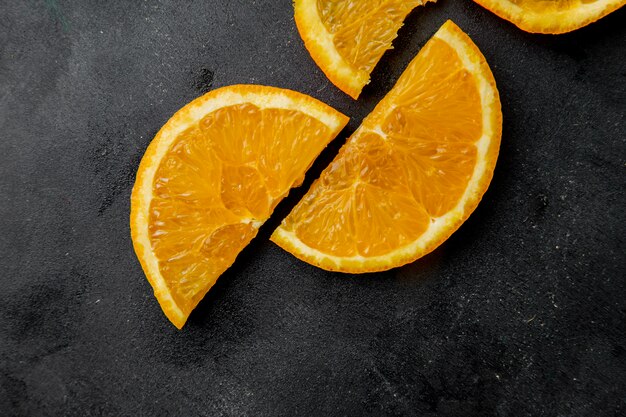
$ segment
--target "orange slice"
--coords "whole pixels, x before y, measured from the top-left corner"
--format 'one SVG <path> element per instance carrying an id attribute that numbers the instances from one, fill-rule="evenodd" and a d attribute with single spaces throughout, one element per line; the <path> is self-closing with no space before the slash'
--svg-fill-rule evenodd
<path id="1" fill-rule="evenodd" d="M 149 146 L 139 166 L 131 200 L 131 234 L 135 250 L 145 273 L 165 314 L 176 327 L 181 328 L 192 310 L 255 235 L 259 227 L 270 215 L 277 203 L 295 186 L 300 185 L 306 171 L 321 151 L 347 123 L 347 117 L 315 99 L 293 91 L 263 86 L 237 85 L 212 91 L 184 106 L 163 126 Z"/>
<path id="2" fill-rule="evenodd" d="M 585 26 L 596 21 L 626 4 L 626 0 L 473 0 L 502 18 L 506 19 L 525 31 L 536 33 L 557 34 L 566 33 Z"/>
<path id="3" fill-rule="evenodd" d="M 302 260 L 328 270 L 357 273 L 385 270 L 411 262 L 433 250 L 450 236 L 467 218 L 479 203 L 491 180 L 499 149 L 502 121 L 498 92 L 491 72 L 481 52 L 455 24 L 448 20 L 413 60 L 393 88 L 349 139 L 335 159 L 273 234 L 273 241 Z"/>
<path id="4" fill-rule="evenodd" d="M 295 22 L 306 47 L 313 59 L 333 84 L 356 100 L 362 89 L 369 81 L 370 74 L 386 50 L 391 48 L 391 44 L 408 13 L 417 6 L 433 0 L 294 0 Z"/>

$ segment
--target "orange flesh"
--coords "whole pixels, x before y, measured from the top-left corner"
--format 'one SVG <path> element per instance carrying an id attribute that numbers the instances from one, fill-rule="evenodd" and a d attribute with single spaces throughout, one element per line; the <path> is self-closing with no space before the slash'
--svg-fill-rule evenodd
<path id="1" fill-rule="evenodd" d="M 153 198 L 150 205 L 149 224 L 150 243 L 159 263 L 159 269 L 178 307 L 187 315 L 191 311 L 217 279 L 234 261 L 237 255 L 257 233 L 258 224 L 268 218 L 277 202 L 287 194 L 291 187 L 300 183 L 303 174 L 326 144 L 321 138 L 327 138 L 331 133 L 328 127 L 312 117 L 298 111 L 281 109 L 261 109 L 251 104 L 240 104 L 221 108 L 207 115 L 198 123 L 179 135 L 158 167 L 153 185 Z"/>
<path id="2" fill-rule="evenodd" d="M 598 0 L 508 0 L 511 2 L 525 10 L 525 11 L 537 13 L 547 13 L 576 8 L 578 5 L 598 2 Z"/>
<path id="3" fill-rule="evenodd" d="M 474 76 L 463 67 L 456 51 L 443 41 L 433 37 L 405 72 L 391 92 L 384 98 L 342 149 L 337 157 L 283 223 L 284 229 L 293 233 L 306 245 L 327 254 L 340 257 L 382 255 L 415 241 L 426 231 L 430 222 L 454 208 L 462 197 L 477 162 L 476 143 L 483 133 L 481 101 Z"/>
<path id="4" fill-rule="evenodd" d="M 371 72 L 386 50 L 391 47 L 391 43 L 407 14 L 414 8 L 424 2 L 417 0 L 323 0 L 317 0 L 318 12 L 324 26 L 333 36 L 335 47 L 341 56 L 356 69 Z"/>
<path id="5" fill-rule="evenodd" d="M 536 33 L 559 34 L 569 32 L 585 26 L 613 12 L 626 4 L 626 0 L 473 0 L 499 16 L 510 21 L 525 31 Z"/>

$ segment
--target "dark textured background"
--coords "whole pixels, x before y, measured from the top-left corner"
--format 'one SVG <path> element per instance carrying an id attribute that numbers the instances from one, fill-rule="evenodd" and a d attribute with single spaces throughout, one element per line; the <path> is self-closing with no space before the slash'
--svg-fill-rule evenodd
<path id="1" fill-rule="evenodd" d="M 626 265 L 624 241 L 626 217 L 626 8 L 571 35 L 544 36 L 525 33 L 468 0 L 446 0 L 411 13 L 392 50 L 383 57 L 361 99 L 356 103 L 331 85 L 307 54 L 294 26 L 291 1 L 78 1 L 0 0 L 0 416 L 481 416 L 619 416 L 626 414 Z M 156 131 L 181 106 L 210 89 L 235 83 L 259 83 L 291 88 L 314 96 L 353 117 L 349 126 L 326 151 L 306 178 L 305 189 L 438 27 L 450 17 L 478 44 L 492 67 L 501 94 L 504 122 L 501 154 L 491 186 L 477 211 L 440 249 L 414 264 L 384 273 L 355 277 L 326 272 L 299 261 L 267 240 L 270 233 L 305 190 L 294 191 L 192 315 L 183 331 L 177 331 L 163 316 L 133 252 L 128 227 L 129 197 L 139 159 Z"/>

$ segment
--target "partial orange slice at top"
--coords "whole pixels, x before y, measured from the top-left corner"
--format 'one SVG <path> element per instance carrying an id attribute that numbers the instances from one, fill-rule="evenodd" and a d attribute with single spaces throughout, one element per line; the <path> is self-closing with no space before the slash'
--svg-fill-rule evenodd
<path id="1" fill-rule="evenodd" d="M 479 49 L 453 22 L 447 21 L 409 65 L 394 87 L 376 107 L 342 148 L 339 154 L 272 236 L 273 241 L 302 260 L 328 270 L 358 273 L 385 270 L 411 262 L 436 248 L 456 230 L 477 206 L 491 180 L 499 149 L 502 120 L 499 97 L 493 76 Z"/>
<path id="2" fill-rule="evenodd" d="M 626 4 L 626 0 L 473 0 L 499 16 L 513 23 L 520 28 L 528 32 L 552 34 L 566 33 L 585 26 L 596 21 Z"/>
<path id="3" fill-rule="evenodd" d="M 213 91 L 184 106 L 163 126 L 149 146 L 140 164 L 131 199 L 131 233 L 134 247 L 144 271 L 165 314 L 176 327 L 181 328 L 192 310 L 255 235 L 258 229 L 292 187 L 300 185 L 306 171 L 321 151 L 347 123 L 348 118 L 323 103 L 297 92 L 264 86 L 236 85 Z"/>
<path id="4" fill-rule="evenodd" d="M 368 83 L 370 74 L 386 50 L 391 48 L 391 44 L 408 13 L 417 6 L 433 0 L 294 0 L 295 20 L 300 34 L 311 56 L 333 84 L 352 97 L 356 99 L 364 86 Z"/>

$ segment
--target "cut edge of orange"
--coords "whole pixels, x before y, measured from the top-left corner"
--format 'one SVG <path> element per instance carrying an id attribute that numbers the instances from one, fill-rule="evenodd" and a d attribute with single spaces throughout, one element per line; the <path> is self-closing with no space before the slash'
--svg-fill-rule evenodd
<path id="1" fill-rule="evenodd" d="M 492 178 L 499 150 L 502 128 L 502 116 L 499 95 L 493 75 L 484 57 L 478 48 L 466 34 L 449 19 L 433 36 L 445 42 L 455 50 L 463 64 L 477 79 L 483 113 L 483 130 L 481 138 L 476 142 L 478 157 L 472 176 L 462 197 L 454 208 L 430 224 L 426 232 L 414 242 L 383 255 L 368 257 L 360 255 L 349 257 L 340 257 L 324 253 L 303 243 L 293 231 L 287 231 L 281 224 L 270 237 L 272 241 L 301 260 L 326 270 L 350 273 L 366 273 L 386 270 L 410 263 L 434 250 L 462 225 L 478 205 Z M 387 100 L 383 100 L 380 104 L 387 105 Z"/>
<path id="2" fill-rule="evenodd" d="M 151 141 L 139 165 L 131 197 L 130 230 L 134 248 L 144 272 L 165 315 L 180 330 L 188 318 L 176 304 L 159 269 L 159 262 L 152 250 L 148 231 L 149 219 L 149 212 L 155 174 L 161 161 L 179 135 L 191 125 L 198 122 L 206 115 L 225 106 L 249 103 L 261 108 L 273 108 L 298 111 L 313 117 L 330 128 L 333 139 L 348 122 L 349 118 L 326 104 L 302 93 L 286 89 L 257 85 L 243 85 L 239 84 L 220 88 L 212 91 L 194 100 L 183 107 L 170 118 Z M 258 229 L 263 223 L 255 221 L 254 226 Z"/>
<path id="3" fill-rule="evenodd" d="M 294 13 L 295 23 L 306 48 L 314 61 L 332 83 L 352 98 L 357 99 L 362 89 L 369 81 L 369 75 L 366 71 L 354 69 L 339 53 L 334 44 L 332 36 L 327 30 L 319 16 L 316 0 L 294 0 Z"/>
<path id="4" fill-rule="evenodd" d="M 509 21 L 521 29 L 531 33 L 554 34 L 563 34 L 586 26 L 600 19 L 625 5 L 626 0 L 601 0 L 591 3 L 582 3 L 576 7 L 556 11 L 539 13 L 524 8 L 508 0 L 473 0 L 477 3 L 502 18 Z"/>

